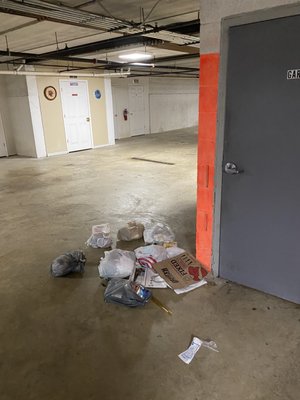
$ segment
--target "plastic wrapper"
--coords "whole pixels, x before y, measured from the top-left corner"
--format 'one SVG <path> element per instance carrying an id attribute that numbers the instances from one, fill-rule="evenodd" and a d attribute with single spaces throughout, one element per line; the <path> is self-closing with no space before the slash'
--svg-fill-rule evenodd
<path id="1" fill-rule="evenodd" d="M 58 257 L 54 259 L 50 266 L 50 270 L 51 274 L 55 277 L 59 277 L 67 275 L 74 272 L 79 272 L 83 274 L 86 261 L 85 254 L 81 251 L 75 251 L 63 254 Z"/>
<path id="2" fill-rule="evenodd" d="M 108 279 L 113 278 L 125 278 L 131 275 L 134 269 L 136 260 L 135 254 L 134 252 L 117 249 L 105 252 L 105 257 L 101 260 L 98 268 L 99 270 L 100 277 Z"/>
<path id="3" fill-rule="evenodd" d="M 121 304 L 130 307 L 135 307 L 144 306 L 148 302 L 151 297 L 151 292 L 143 286 L 131 281 L 117 278 L 112 278 L 109 282 L 104 294 L 105 302 L 110 303 Z"/>
<path id="4" fill-rule="evenodd" d="M 132 222 L 128 222 L 127 226 L 124 227 L 119 230 L 117 236 L 118 240 L 125 241 L 129 241 L 141 239 L 143 236 L 144 229 L 144 225 L 140 223 L 134 222 L 136 221 L 130 221 Z"/>
<path id="5" fill-rule="evenodd" d="M 145 243 L 150 244 L 162 244 L 166 242 L 172 242 L 175 240 L 175 236 L 173 232 L 170 227 L 166 224 L 158 222 L 152 224 L 148 224 L 145 228 L 144 233 L 144 239 Z"/>
<path id="6" fill-rule="evenodd" d="M 191 344 L 187 350 L 177 356 L 181 359 L 181 360 L 187 364 L 190 364 L 196 354 L 201 347 L 205 347 L 216 352 L 220 352 L 219 351 L 215 342 L 213 341 L 204 341 L 194 336 Z"/>
<path id="7" fill-rule="evenodd" d="M 106 224 L 96 225 L 95 224 L 92 228 L 92 234 L 89 238 L 86 243 L 89 246 L 93 248 L 107 248 L 111 247 L 112 243 L 112 239 L 110 233 L 110 226 L 107 222 Z"/>
<path id="8" fill-rule="evenodd" d="M 151 245 L 147 246 L 142 246 L 136 249 L 135 248 L 135 253 L 138 263 L 143 267 L 147 267 L 152 268 L 153 264 L 164 260 L 168 258 L 167 249 L 166 250 L 163 246 L 157 245 Z"/>
<path id="9" fill-rule="evenodd" d="M 170 247 L 166 248 L 167 256 L 167 258 L 170 258 L 175 257 L 185 252 L 186 251 L 176 246 L 172 246 L 174 247 Z"/>

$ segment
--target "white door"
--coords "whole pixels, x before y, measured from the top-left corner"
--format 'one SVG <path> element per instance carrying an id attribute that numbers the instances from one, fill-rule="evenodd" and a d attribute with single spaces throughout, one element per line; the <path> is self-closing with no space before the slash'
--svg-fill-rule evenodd
<path id="1" fill-rule="evenodd" d="M 9 155 L 7 153 L 6 142 L 4 134 L 3 126 L 1 116 L 0 117 L 0 157 L 4 157 Z"/>
<path id="2" fill-rule="evenodd" d="M 92 139 L 91 122 L 87 81 L 73 80 L 60 80 L 60 87 L 63 113 L 67 146 L 69 152 L 92 148 L 93 146 Z"/>
<path id="3" fill-rule="evenodd" d="M 113 99 L 114 120 L 115 126 L 115 135 L 116 139 L 126 138 L 130 136 L 130 130 L 129 115 L 127 115 L 127 119 L 124 118 L 124 110 L 129 110 L 128 92 L 126 87 L 121 87 L 115 86 L 117 87 L 112 87 Z"/>
<path id="4" fill-rule="evenodd" d="M 129 108 L 130 130 L 130 135 L 132 136 L 145 134 L 145 110 L 144 91 L 144 87 L 140 85 L 129 85 Z"/>

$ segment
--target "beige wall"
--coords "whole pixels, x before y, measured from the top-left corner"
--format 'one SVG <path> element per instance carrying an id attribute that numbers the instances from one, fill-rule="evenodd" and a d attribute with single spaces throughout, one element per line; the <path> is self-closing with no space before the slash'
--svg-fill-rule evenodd
<path id="1" fill-rule="evenodd" d="M 43 124 L 45 141 L 46 149 L 47 154 L 56 153 L 67 151 L 67 147 L 64 126 L 60 93 L 59 86 L 59 82 L 58 78 L 54 77 L 37 77 L 37 83 Z M 54 100 L 50 101 L 45 98 L 44 93 L 44 89 L 48 86 L 53 86 L 57 91 L 57 96 Z"/>
<path id="2" fill-rule="evenodd" d="M 60 77 L 41 77 L 37 76 L 37 82 L 41 109 L 45 140 L 47 154 L 66 152 L 67 148 L 64 125 L 61 100 L 59 82 Z M 93 135 L 94 147 L 108 144 L 108 134 L 106 112 L 106 100 L 104 85 L 104 80 L 101 78 L 83 78 L 79 79 L 88 81 L 89 98 L 91 113 L 91 119 Z M 46 86 L 51 86 L 55 87 L 57 91 L 57 98 L 51 101 L 46 99 L 43 92 Z M 102 95 L 101 99 L 97 100 L 94 94 L 96 89 L 99 89 Z"/>
<path id="3" fill-rule="evenodd" d="M 93 133 L 94 146 L 99 146 L 103 145 L 108 144 L 108 132 L 106 112 L 106 98 L 104 84 L 104 79 L 100 78 L 90 78 L 88 79 L 89 96 L 91 112 L 91 117 Z M 97 100 L 94 94 L 96 89 L 99 89 L 102 95 L 101 99 Z"/>

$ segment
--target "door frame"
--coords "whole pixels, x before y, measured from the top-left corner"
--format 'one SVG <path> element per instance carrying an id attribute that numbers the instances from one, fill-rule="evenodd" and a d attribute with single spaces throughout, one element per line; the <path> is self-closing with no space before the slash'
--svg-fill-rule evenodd
<path id="1" fill-rule="evenodd" d="M 7 142 L 5 134 L 3 122 L 1 114 L 0 115 L 0 131 L 1 129 L 0 140 L 4 141 L 3 142 L 4 147 L 5 149 L 5 153 L 7 153 L 3 156 L 0 157 L 8 157 L 9 155 L 8 156 Z"/>
<path id="2" fill-rule="evenodd" d="M 130 136 L 128 137 L 142 136 L 148 134 L 145 123 L 145 118 L 147 114 L 146 109 L 146 95 L 145 86 L 143 83 L 140 83 L 136 84 L 128 84 L 128 102 L 129 114 L 130 132 Z M 131 126 L 131 120 L 132 116 L 130 104 L 130 88 L 133 87 L 142 87 L 143 89 L 143 93 L 144 111 L 144 116 L 143 120 L 144 122 L 144 126 L 143 133 L 136 134 L 132 135 Z"/>
<path id="3" fill-rule="evenodd" d="M 63 104 L 63 97 L 61 91 L 61 82 L 68 82 L 73 81 L 80 82 L 84 82 L 86 83 L 87 93 L 87 102 L 89 111 L 90 123 L 91 146 L 91 148 L 79 150 L 77 151 L 87 150 L 95 148 L 94 144 L 93 129 L 92 119 L 89 95 L 89 91 L 88 80 L 80 79 L 59 79 L 60 94 L 61 98 L 61 103 L 62 115 L 64 115 Z M 65 140 L 66 138 L 67 153 L 73 152 L 74 151 L 70 151 L 68 144 L 66 129 L 65 124 L 65 118 L 63 117 L 64 124 Z"/>
<path id="4" fill-rule="evenodd" d="M 291 16 L 300 15 L 300 4 L 290 4 L 247 13 L 235 16 L 231 16 L 221 19 L 220 67 L 218 89 L 217 133 L 216 142 L 215 167 L 214 190 L 213 232 L 212 255 L 212 270 L 215 276 L 219 276 L 220 270 L 220 242 L 222 187 L 223 174 L 222 171 L 225 131 L 226 92 L 229 39 L 229 31 L 231 27 L 245 25 L 250 23 L 261 22 Z"/>
<path id="5" fill-rule="evenodd" d="M 120 90 L 124 90 L 125 93 L 126 91 L 127 98 L 128 100 L 128 95 L 129 95 L 127 86 L 123 86 L 119 84 L 120 85 L 112 85 L 112 93 L 113 109 L 112 109 L 114 124 L 114 131 L 115 139 L 118 140 L 125 138 L 129 138 L 130 136 L 130 127 L 129 125 L 128 131 L 128 136 L 124 136 L 124 137 L 120 136 L 120 125 L 118 119 L 119 118 L 118 111 L 119 111 L 118 106 L 119 105 L 118 100 L 118 93 L 116 93 Z M 129 108 L 128 101 L 127 102 L 127 109 Z M 126 122 L 129 124 L 129 120 Z M 122 118 L 122 116 L 119 117 Z"/>

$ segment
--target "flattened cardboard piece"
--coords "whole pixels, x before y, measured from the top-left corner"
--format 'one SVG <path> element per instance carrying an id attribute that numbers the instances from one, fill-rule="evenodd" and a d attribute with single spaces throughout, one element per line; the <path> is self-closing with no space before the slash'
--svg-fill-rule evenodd
<path id="1" fill-rule="evenodd" d="M 197 282 L 201 281 L 203 277 L 207 275 L 207 271 L 203 267 L 200 262 L 195 259 L 192 255 L 187 252 L 185 252 L 177 256 L 170 258 L 158 263 L 153 264 L 153 268 L 167 283 L 170 286 L 174 289 L 179 289 L 184 288 L 188 286 Z"/>

